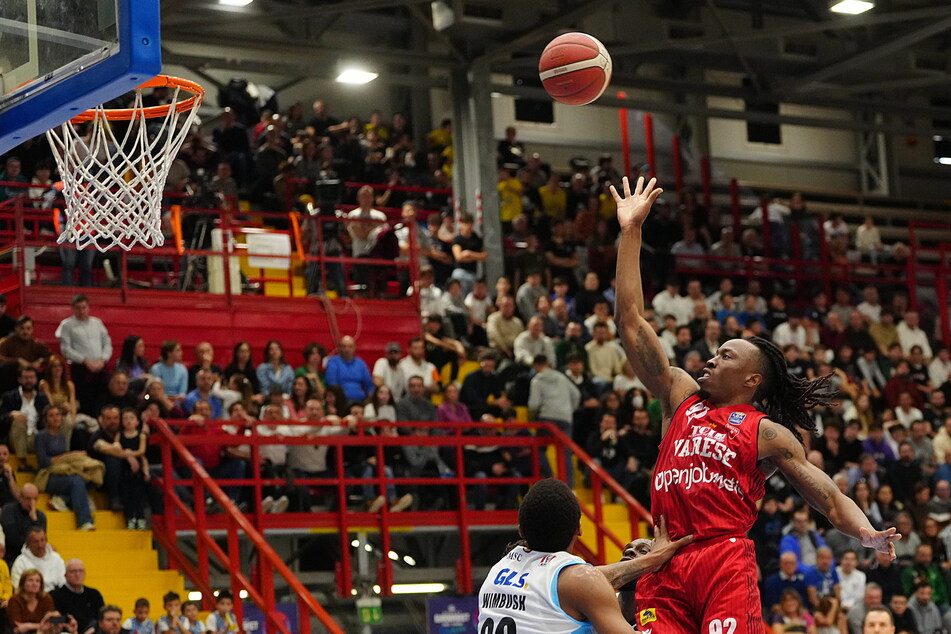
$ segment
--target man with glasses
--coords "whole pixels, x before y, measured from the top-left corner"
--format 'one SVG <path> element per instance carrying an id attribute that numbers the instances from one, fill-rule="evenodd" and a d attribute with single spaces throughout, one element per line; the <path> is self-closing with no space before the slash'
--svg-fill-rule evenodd
<path id="1" fill-rule="evenodd" d="M 79 631 L 84 632 L 88 629 L 95 626 L 99 615 L 99 611 L 104 605 L 104 600 L 101 593 L 96 589 L 84 585 L 86 574 L 84 563 L 79 559 L 71 559 L 66 563 L 65 576 L 65 584 L 55 589 L 51 593 L 57 610 L 64 615 L 70 615 L 74 617 L 79 626 Z"/>

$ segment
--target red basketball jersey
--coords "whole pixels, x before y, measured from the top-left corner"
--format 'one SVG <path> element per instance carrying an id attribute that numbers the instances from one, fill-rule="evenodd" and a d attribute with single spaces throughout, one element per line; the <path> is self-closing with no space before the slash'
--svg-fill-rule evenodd
<path id="1" fill-rule="evenodd" d="M 749 405 L 716 408 L 698 396 L 694 395 L 687 398 L 678 408 L 661 443 L 653 477 L 652 496 L 652 511 L 655 523 L 664 515 L 672 539 L 692 533 L 697 541 L 724 536 L 743 536 L 751 528 L 757 516 L 756 502 L 764 495 L 765 476 L 758 467 L 758 430 L 760 421 L 765 415 Z"/>

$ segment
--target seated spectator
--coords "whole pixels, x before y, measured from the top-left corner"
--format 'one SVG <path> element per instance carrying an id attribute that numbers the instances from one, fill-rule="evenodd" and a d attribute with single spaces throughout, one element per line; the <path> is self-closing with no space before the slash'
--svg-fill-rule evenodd
<path id="1" fill-rule="evenodd" d="M 594 303 L 593 313 L 583 322 L 588 332 L 593 332 L 595 324 L 602 323 L 607 325 L 612 339 L 616 337 L 617 333 L 617 327 L 613 317 L 610 313 L 610 307 L 607 301 L 603 299 Z"/>
<path id="2" fill-rule="evenodd" d="M 154 623 L 149 617 L 150 605 L 148 600 L 144 598 L 138 598 L 135 603 L 133 615 L 128 618 L 123 624 L 123 630 L 135 634 L 155 634 L 155 627 Z"/>
<path id="3" fill-rule="evenodd" d="M 266 344 L 264 352 L 265 361 L 257 366 L 256 371 L 260 393 L 265 394 L 270 393 L 271 386 L 275 385 L 279 387 L 284 394 L 290 393 L 294 377 L 294 370 L 286 361 L 282 345 L 276 340 L 271 340 Z"/>
<path id="4" fill-rule="evenodd" d="M 329 478 L 335 471 L 335 466 L 328 463 L 328 458 L 330 446 L 325 444 L 295 444 L 288 446 L 286 464 L 292 475 L 298 478 Z M 350 432 L 350 425 L 355 425 L 357 421 L 353 417 L 343 422 L 339 416 L 326 416 L 322 402 L 312 397 L 306 402 L 304 422 L 309 424 L 297 427 L 298 435 L 313 439 L 325 436 L 347 436 Z M 311 504 L 309 499 L 301 510 L 310 510 Z"/>
<path id="5" fill-rule="evenodd" d="M 887 406 L 893 408 L 899 406 L 900 394 L 907 393 L 911 398 L 912 404 L 916 409 L 923 405 L 924 400 L 921 392 L 911 377 L 910 365 L 906 360 L 902 360 L 897 363 L 893 374 L 886 383 L 884 391 L 885 402 Z"/>
<path id="6" fill-rule="evenodd" d="M 291 391 L 283 401 L 283 407 L 289 421 L 296 421 L 304 418 L 304 411 L 307 400 L 317 396 L 309 380 L 303 376 L 295 376 L 292 386 Z"/>
<path id="7" fill-rule="evenodd" d="M 932 430 L 942 428 L 946 416 L 951 415 L 947 407 L 947 399 L 944 393 L 940 390 L 934 390 L 928 396 L 928 401 L 922 411 L 923 419 L 928 423 Z"/>
<path id="8" fill-rule="evenodd" d="M 695 229 L 689 227 L 684 230 L 683 239 L 679 240 L 671 247 L 670 252 L 676 259 L 676 265 L 681 268 L 686 269 L 701 269 L 706 268 L 706 261 L 701 257 L 706 255 L 706 251 L 701 243 L 697 241 L 697 233 Z"/>
<path id="9" fill-rule="evenodd" d="M 876 614 L 880 611 L 886 610 L 883 605 L 882 600 L 882 589 L 877 584 L 871 583 L 864 588 L 864 592 L 861 596 L 861 600 L 846 612 L 847 618 L 848 629 L 850 633 L 862 634 L 866 631 L 864 626 L 870 623 L 881 623 L 881 620 L 877 620 L 875 616 L 867 616 Z M 889 632 L 888 628 L 881 631 Z"/>
<path id="10" fill-rule="evenodd" d="M 326 350 L 323 345 L 313 342 L 306 345 L 301 353 L 304 360 L 304 364 L 295 370 L 295 376 L 304 376 L 311 384 L 317 395 L 322 398 L 323 392 L 326 385 L 325 381 L 323 361 L 327 354 Z"/>
<path id="11" fill-rule="evenodd" d="M 129 389 L 133 394 L 140 395 L 149 381 L 153 378 L 149 373 L 150 365 L 144 357 L 145 351 L 145 341 L 137 335 L 128 335 L 124 340 L 120 356 L 115 365 L 115 372 L 121 372 L 127 375 L 129 382 Z"/>
<path id="12" fill-rule="evenodd" d="M 122 622 L 122 613 L 120 607 L 108 604 L 99 609 L 98 621 L 95 629 L 89 631 L 85 634 L 116 634 L 125 633 L 121 626 Z M 217 634 L 224 634 L 223 630 Z"/>
<path id="13" fill-rule="evenodd" d="M 55 354 L 50 356 L 46 366 L 46 377 L 39 382 L 39 390 L 46 395 L 49 400 L 50 404 L 63 408 L 67 418 L 66 423 L 71 429 L 75 424 L 78 408 L 76 397 L 75 385 L 66 375 L 66 366 L 62 358 Z"/>
<path id="14" fill-rule="evenodd" d="M 942 622 L 941 613 L 934 586 L 924 581 L 917 584 L 913 590 L 914 594 L 908 601 L 908 611 L 912 613 L 918 632 L 942 632 Z"/>
<path id="15" fill-rule="evenodd" d="M 105 406 L 102 411 L 99 418 L 100 427 L 90 439 L 88 456 L 102 462 L 105 466 L 103 489 L 108 496 L 110 510 L 119 511 L 124 509 L 120 494 L 120 484 L 122 473 L 122 464 L 127 458 L 125 450 L 116 447 L 116 441 L 120 434 L 121 418 L 119 408 L 114 406 Z"/>
<path id="16" fill-rule="evenodd" d="M 438 421 L 436 407 L 428 397 L 424 382 L 421 377 L 414 375 L 407 379 L 408 394 L 396 404 L 397 417 L 399 421 L 424 422 L 433 422 Z"/>
<path id="17" fill-rule="evenodd" d="M 549 292 L 542 284 L 542 276 L 540 270 L 529 270 L 526 274 L 526 280 L 518 289 L 516 296 L 516 302 L 519 314 L 523 320 L 528 320 L 536 314 L 535 305 L 538 298 L 544 296 L 548 296 Z"/>
<path id="18" fill-rule="evenodd" d="M 375 388 L 364 408 L 364 418 L 369 422 L 376 422 L 383 421 L 396 422 L 398 419 L 395 405 L 396 401 L 393 396 L 392 392 L 388 386 L 384 384 Z"/>
<path id="19" fill-rule="evenodd" d="M 28 482 L 21 487 L 17 500 L 6 503 L 0 513 L 0 522 L 5 538 L 5 545 L 4 560 L 11 566 L 23 549 L 29 531 L 36 527 L 45 530 L 47 523 L 47 519 L 45 513 L 37 508 L 38 490 L 34 484 Z"/>
<path id="20" fill-rule="evenodd" d="M 455 381 L 457 377 L 460 363 L 464 362 L 466 354 L 465 346 L 458 340 L 448 337 L 443 329 L 443 321 L 438 315 L 432 315 L 423 319 L 423 327 L 426 355 L 426 360 L 434 365 L 439 370 L 448 364 L 450 368 L 449 381 Z"/>
<path id="21" fill-rule="evenodd" d="M 98 617 L 99 611 L 104 605 L 103 597 L 98 590 L 85 585 L 86 569 L 81 559 L 72 559 L 66 562 L 65 571 L 65 583 L 51 592 L 56 610 L 62 614 L 74 618 L 79 626 L 78 632 L 83 633 L 88 629 L 94 627 Z"/>
<path id="22" fill-rule="evenodd" d="M 21 471 L 26 468 L 26 455 L 32 451 L 36 434 L 44 425 L 41 414 L 49 405 L 48 397 L 44 393 L 37 390 L 37 370 L 31 366 L 24 366 L 19 368 L 17 379 L 19 387 L 4 393 L 0 399 L 0 437 L 8 437 L 19 460 Z"/>
<path id="23" fill-rule="evenodd" d="M 241 374 L 251 382 L 253 391 L 256 395 L 261 393 L 260 386 L 256 372 L 256 367 L 253 362 L 251 347 L 247 342 L 240 342 L 234 345 L 233 351 L 232 360 L 225 368 L 222 376 L 226 380 L 235 374 Z"/>
<path id="24" fill-rule="evenodd" d="M 443 394 L 443 401 L 437 408 L 437 419 L 441 422 L 456 423 L 473 422 L 472 417 L 466 405 L 460 401 L 460 388 L 456 383 L 451 383 L 446 388 Z"/>
<path id="25" fill-rule="evenodd" d="M 468 374 L 463 381 L 460 393 L 460 401 L 466 405 L 474 419 L 480 419 L 483 414 L 490 410 L 498 412 L 502 409 L 512 407 L 511 402 L 505 394 L 505 385 L 503 379 L 496 370 L 497 362 L 493 351 L 484 351 L 479 358 L 480 369 Z"/>
<path id="26" fill-rule="evenodd" d="M 384 449 L 383 479 L 389 482 L 384 487 L 385 494 L 379 493 L 380 487 L 378 483 L 364 484 L 363 489 L 364 498 L 367 502 L 367 510 L 372 513 L 378 513 L 388 503 L 390 512 L 400 512 L 411 507 L 415 498 L 409 493 L 399 494 L 396 486 L 391 482 L 398 471 L 401 475 L 405 467 L 405 459 L 401 445 L 386 445 Z M 367 454 L 362 463 L 355 468 L 355 472 L 365 479 L 380 477 L 380 471 L 375 452 Z M 397 437 L 399 433 L 394 425 L 385 425 L 379 428 L 378 434 L 382 436 Z M 412 386 L 422 388 L 418 381 L 413 381 Z"/>
<path id="27" fill-rule="evenodd" d="M 19 556 L 15 559 L 10 571 L 12 584 L 18 587 L 23 574 L 29 570 L 35 570 L 41 573 L 43 581 L 43 591 L 48 592 L 65 583 L 65 564 L 61 556 L 48 544 L 45 530 L 39 527 L 32 527 L 26 535 L 26 540 Z M 52 605 L 52 597 L 49 601 Z"/>
<path id="28" fill-rule="evenodd" d="M 340 385 L 348 399 L 356 401 L 364 401 L 374 387 L 373 381 L 365 362 L 355 354 L 356 348 L 355 340 L 350 336 L 343 336 L 340 341 L 337 354 L 328 358 L 326 377 L 328 385 Z"/>
<path id="29" fill-rule="evenodd" d="M 15 388 L 16 383 L 15 378 L 20 368 L 33 367 L 38 373 L 43 371 L 46 364 L 52 353 L 47 346 L 34 337 L 34 322 L 29 316 L 23 315 L 16 320 L 14 332 L 0 341 L 0 368 L 3 392 Z"/>
<path id="30" fill-rule="evenodd" d="M 188 423 L 179 428 L 179 437 L 193 436 L 217 438 L 220 442 L 213 444 L 189 444 L 186 440 L 186 445 L 195 458 L 209 474 L 213 478 L 223 480 L 242 479 L 247 473 L 247 464 L 243 456 L 239 455 L 237 447 L 226 443 L 232 435 L 219 421 L 211 420 L 211 405 L 206 401 L 197 401 L 193 413 L 188 419 Z M 236 504 L 241 504 L 242 492 L 240 486 L 222 484 L 222 491 Z M 191 478 L 191 473 L 188 467 L 181 466 L 182 478 Z"/>
<path id="31" fill-rule="evenodd" d="M 41 624 L 48 621 L 47 616 L 56 609 L 53 599 L 45 588 L 47 584 L 40 570 L 33 568 L 24 568 L 16 584 L 17 592 L 10 598 L 6 608 L 6 616 L 15 634 L 20 634 L 28 632 L 42 632 Z"/>
<path id="32" fill-rule="evenodd" d="M 808 568 L 805 574 L 809 604 L 816 610 L 819 606 L 821 599 L 831 597 L 837 600 L 840 594 L 839 581 L 834 565 L 833 554 L 831 549 L 827 547 L 818 547 L 816 555 L 816 566 Z"/>
<path id="33" fill-rule="evenodd" d="M 450 279 L 447 283 L 446 291 L 441 298 L 441 313 L 447 319 L 446 324 L 451 335 L 458 339 L 468 339 L 470 332 L 468 310 L 465 304 L 461 282 L 455 279 Z"/>
<path id="34" fill-rule="evenodd" d="M 549 337 L 545 335 L 543 331 L 544 325 L 541 318 L 534 315 L 528 322 L 528 328 L 516 337 L 513 345 L 516 363 L 526 366 L 532 365 L 536 355 L 543 355 L 548 359 L 555 359 L 554 345 Z"/>
<path id="35" fill-rule="evenodd" d="M 582 288 L 578 290 L 574 297 L 575 301 L 575 309 L 578 314 L 583 317 L 587 317 L 593 313 L 597 303 L 607 301 L 600 289 L 600 279 L 596 272 L 588 272 L 585 276 Z"/>
<path id="36" fill-rule="evenodd" d="M 705 362 L 716 357 L 721 343 L 721 327 L 719 322 L 714 319 L 708 319 L 703 330 L 703 336 L 693 345 L 692 349 L 698 352 L 701 359 Z"/>
<path id="37" fill-rule="evenodd" d="M 877 468 L 887 468 L 896 458 L 890 444 L 886 439 L 884 429 L 881 423 L 874 423 L 869 427 L 868 437 L 862 443 L 862 448 L 865 454 L 860 461 L 870 457 L 877 463 Z"/>
<path id="38" fill-rule="evenodd" d="M 814 631 L 815 621 L 811 614 L 804 608 L 802 597 L 796 589 L 788 588 L 781 593 L 775 612 L 772 617 L 771 623 L 775 634 L 780 634 L 807 631 Z"/>
<path id="39" fill-rule="evenodd" d="M 41 471 L 37 478 L 37 482 L 42 484 L 46 475 L 44 491 L 68 500 L 70 508 L 74 511 L 78 530 L 89 531 L 95 528 L 89 504 L 86 480 L 76 472 L 85 473 L 96 467 L 104 470 L 104 465 L 88 458 L 85 451 L 68 452 L 68 439 L 59 432 L 64 417 L 60 408 L 50 406 L 44 413 L 45 429 L 38 432 L 36 439 L 36 450 L 37 460 Z M 62 462 L 64 466 L 70 464 L 69 471 L 62 471 L 52 468 L 53 464 Z"/>
<path id="40" fill-rule="evenodd" d="M 261 424 L 254 426 L 252 433 L 261 437 L 274 439 L 274 443 L 261 445 L 259 449 L 261 460 L 260 470 L 262 478 L 269 479 L 285 478 L 286 472 L 288 446 L 279 442 L 284 438 L 298 435 L 302 428 L 289 426 L 285 424 L 287 420 L 282 407 L 276 404 L 265 404 L 262 413 Z M 290 502 L 287 487 L 269 485 L 262 487 L 261 509 L 265 513 L 283 513 L 288 509 Z"/>
<path id="41" fill-rule="evenodd" d="M 405 377 L 399 365 L 403 350 L 398 342 L 389 342 L 385 348 L 385 355 L 377 360 L 373 365 L 372 378 L 375 387 L 386 385 L 392 394 L 402 395 L 405 391 Z"/>
<path id="42" fill-rule="evenodd" d="M 130 408 L 137 408 L 139 403 L 138 395 L 132 393 L 129 389 L 129 379 L 127 375 L 121 372 L 116 372 L 110 377 L 106 390 L 100 396 L 98 407 L 99 410 L 108 405 L 113 405 L 121 409 Z"/>
<path id="43" fill-rule="evenodd" d="M 407 464 L 407 476 L 416 478 L 452 477 L 455 473 L 443 460 L 439 453 L 439 447 L 431 445 L 407 445 L 402 448 Z M 450 501 L 452 497 L 450 486 L 415 486 L 414 496 L 419 502 L 420 509 L 432 511 L 441 510 L 452 506 Z M 413 436 L 420 437 L 427 437 L 431 435 L 431 429 L 424 427 L 414 427 L 412 431 Z"/>
<path id="44" fill-rule="evenodd" d="M 724 259 L 711 262 L 712 266 L 727 271 L 738 271 L 742 266 L 742 262 L 738 261 L 743 255 L 742 249 L 735 239 L 733 228 L 729 225 L 721 229 L 719 240 L 711 245 L 709 255 Z M 731 258 L 734 260 L 729 260 L 725 258 Z"/>
<path id="45" fill-rule="evenodd" d="M 909 311 L 904 314 L 901 322 L 897 326 L 897 332 L 902 350 L 905 355 L 909 355 L 915 345 L 921 346 L 925 362 L 929 363 L 933 355 L 927 334 L 919 326 L 919 314 L 915 311 Z"/>
<path id="46" fill-rule="evenodd" d="M 625 431 L 618 431 L 616 415 L 605 411 L 599 422 L 599 429 L 591 433 L 586 442 L 586 450 L 592 459 L 639 501 L 649 498 L 649 476 L 642 470 L 637 458 L 630 453 Z"/>
<path id="47" fill-rule="evenodd" d="M 897 405 L 894 409 L 895 419 L 907 429 L 911 429 L 915 422 L 924 420 L 923 413 L 919 408 L 915 406 L 915 401 L 912 393 L 907 391 L 899 393 Z"/>
<path id="48" fill-rule="evenodd" d="M 889 601 L 896 595 L 904 597 L 901 581 L 902 566 L 887 553 L 876 552 L 874 560 L 866 571 L 867 583 L 876 584 L 882 589 L 883 600 Z"/>
<path id="49" fill-rule="evenodd" d="M 928 367 L 929 377 L 932 384 L 936 387 L 940 387 L 951 380 L 951 350 L 945 346 L 941 346 L 936 349 L 936 353 Z"/>
<path id="50" fill-rule="evenodd" d="M 182 346 L 175 340 L 166 340 L 162 345 L 160 350 L 161 360 L 150 367 L 149 373 L 162 381 L 167 395 L 174 401 L 179 402 L 183 401 L 187 393 L 188 377 L 187 368 L 181 363 L 182 355 Z"/>
<path id="51" fill-rule="evenodd" d="M 409 378 L 415 376 L 422 378 L 427 395 L 441 390 L 441 378 L 437 367 L 432 363 L 426 360 L 426 349 L 425 340 L 421 337 L 414 337 L 408 343 L 408 355 L 399 361 L 398 368 L 401 374 L 400 383 L 408 388 Z M 403 399 L 407 393 L 396 393 L 396 399 Z"/>
<path id="52" fill-rule="evenodd" d="M 780 543 L 780 554 L 791 553 L 795 555 L 797 563 L 801 562 L 804 566 L 816 566 L 817 549 L 826 545 L 822 537 L 810 524 L 810 511 L 808 506 L 803 505 L 793 512 L 791 522 Z M 803 591 L 802 596 L 808 596 Z"/>
<path id="53" fill-rule="evenodd" d="M 494 478 L 519 477 L 510 458 L 500 445 L 479 445 L 465 445 L 464 450 L 464 465 L 466 477 L 483 479 L 490 481 Z M 475 510 L 485 510 L 487 501 L 493 499 L 497 510 L 517 508 L 518 484 L 503 484 L 495 485 L 488 483 L 472 486 L 469 498 Z M 481 421 L 484 425 L 474 432 L 481 436 L 499 437 L 499 431 L 491 414 L 484 414 Z"/>
<path id="54" fill-rule="evenodd" d="M 201 342 L 195 346 L 195 363 L 188 368 L 189 385 L 189 389 L 194 389 L 196 385 L 196 380 L 199 370 L 204 369 L 211 372 L 216 381 L 222 373 L 222 369 L 214 363 L 214 350 L 212 346 L 209 342 Z"/>
<path id="55" fill-rule="evenodd" d="M 803 567 L 799 563 L 794 552 L 785 552 L 780 555 L 780 570 L 765 579 L 763 588 L 762 599 L 764 607 L 768 610 L 779 604 L 784 592 L 788 590 L 795 591 L 800 597 L 807 596 L 808 591 Z"/>
<path id="56" fill-rule="evenodd" d="M 608 326 L 604 323 L 595 325 L 593 332 L 593 340 L 585 345 L 589 366 L 593 376 L 604 381 L 609 385 L 613 384 L 614 377 L 621 372 L 625 359 L 624 352 L 611 340 Z"/>
<path id="57" fill-rule="evenodd" d="M 945 480 L 938 480 L 934 486 L 934 495 L 929 501 L 927 505 L 928 517 L 943 524 L 951 522 L 951 483 Z"/>
<path id="58" fill-rule="evenodd" d="M 555 356 L 558 369 L 563 370 L 566 368 L 568 359 L 573 356 L 579 357 L 585 367 L 587 367 L 587 353 L 583 336 L 584 332 L 582 325 L 576 321 L 572 321 L 566 326 L 565 335 L 561 340 L 554 344 L 555 350 Z"/>
<path id="59" fill-rule="evenodd" d="M 517 336 L 526 329 L 520 317 L 515 316 L 515 301 L 510 297 L 501 297 L 497 303 L 499 310 L 489 315 L 487 322 L 487 332 L 489 345 L 508 358 L 514 358 L 514 343 Z"/>
<path id="60" fill-rule="evenodd" d="M 552 311 L 551 301 L 547 295 L 537 297 L 535 304 L 535 314 L 542 319 L 543 325 L 543 333 L 553 339 L 559 339 L 563 337 L 568 321 L 562 322 L 561 318 Z"/>
<path id="61" fill-rule="evenodd" d="M 848 610 L 861 603 L 866 587 L 866 574 L 857 568 L 858 560 L 855 551 L 846 551 L 841 558 L 840 565 L 836 567 L 836 572 L 839 577 L 842 603 L 843 607 Z"/>

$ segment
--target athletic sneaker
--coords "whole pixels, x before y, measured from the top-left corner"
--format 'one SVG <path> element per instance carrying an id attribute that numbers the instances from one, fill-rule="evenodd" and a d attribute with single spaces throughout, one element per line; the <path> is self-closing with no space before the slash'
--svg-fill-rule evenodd
<path id="1" fill-rule="evenodd" d="M 263 513 L 268 513 L 272 512 L 275 501 L 272 496 L 268 496 L 263 499 L 261 504 Z"/>
<path id="2" fill-rule="evenodd" d="M 413 496 L 410 494 L 406 494 L 396 500 L 390 508 L 390 512 L 399 512 L 405 510 L 411 506 L 413 502 Z"/>
<path id="3" fill-rule="evenodd" d="M 289 506 L 289 498 L 285 495 L 283 495 L 276 500 L 275 500 L 272 508 L 270 512 L 278 514 L 286 512 Z"/>
<path id="4" fill-rule="evenodd" d="M 93 522 L 89 522 L 82 524 L 79 528 L 80 531 L 91 531 L 95 530 L 95 526 Z"/>
<path id="5" fill-rule="evenodd" d="M 368 504 L 368 511 L 372 513 L 377 513 L 383 508 L 386 503 L 386 499 L 384 496 L 380 495 Z"/>
<path id="6" fill-rule="evenodd" d="M 129 519 L 126 524 L 127 530 L 133 530 L 137 529 L 137 520 L 133 519 Z"/>
<path id="7" fill-rule="evenodd" d="M 49 500 L 48 505 L 50 509 L 57 511 L 68 511 L 69 509 L 67 502 L 60 496 L 52 496 Z"/>
<path id="8" fill-rule="evenodd" d="M 136 529 L 141 530 L 148 530 L 147 523 L 146 525 L 146 521 L 144 518 L 140 518 L 136 520 Z"/>

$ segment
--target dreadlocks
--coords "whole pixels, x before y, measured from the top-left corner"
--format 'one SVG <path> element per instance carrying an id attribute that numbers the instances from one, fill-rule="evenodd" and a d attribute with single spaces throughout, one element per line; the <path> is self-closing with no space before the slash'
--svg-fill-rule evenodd
<path id="1" fill-rule="evenodd" d="M 808 411 L 813 407 L 830 405 L 835 395 L 830 386 L 831 375 L 823 376 L 811 381 L 789 374 L 786 360 L 781 350 L 771 342 L 760 337 L 753 336 L 746 339 L 760 350 L 760 370 L 764 378 L 754 396 L 754 400 L 759 403 L 763 412 L 772 420 L 788 429 L 802 442 L 801 428 L 814 435 L 817 430 L 815 419 Z"/>

